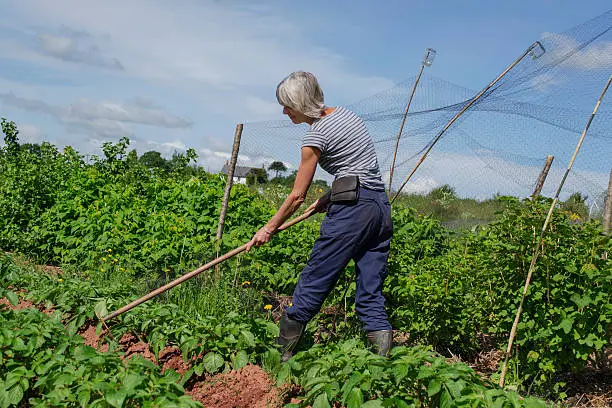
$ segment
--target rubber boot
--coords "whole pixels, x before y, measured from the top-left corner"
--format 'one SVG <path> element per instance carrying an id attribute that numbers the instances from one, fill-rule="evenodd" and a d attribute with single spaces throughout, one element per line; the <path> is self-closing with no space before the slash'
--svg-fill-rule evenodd
<path id="1" fill-rule="evenodd" d="M 393 334 L 392 330 L 381 330 L 377 331 L 371 331 L 367 333 L 367 338 L 369 343 L 375 347 L 375 352 L 382 356 L 387 357 L 392 347 Z"/>
<path id="2" fill-rule="evenodd" d="M 304 324 L 290 318 L 285 314 L 283 314 L 280 321 L 280 332 L 276 342 L 282 346 L 282 351 L 281 362 L 287 362 L 293 355 L 293 350 L 301 338 L 304 328 Z"/>

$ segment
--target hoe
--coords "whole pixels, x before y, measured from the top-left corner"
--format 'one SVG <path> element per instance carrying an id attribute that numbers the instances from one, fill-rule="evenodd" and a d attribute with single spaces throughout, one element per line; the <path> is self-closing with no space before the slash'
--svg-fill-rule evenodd
<path id="1" fill-rule="evenodd" d="M 142 297 L 130 303 L 102 318 L 103 323 L 120 315 L 175 286 L 201 273 L 226 260 L 246 250 L 247 245 L 246 243 L 235 249 L 184 275 L 164 285 Z M 312 216 L 316 211 L 313 209 L 285 223 L 277 229 L 280 231 L 284 230 Z"/>

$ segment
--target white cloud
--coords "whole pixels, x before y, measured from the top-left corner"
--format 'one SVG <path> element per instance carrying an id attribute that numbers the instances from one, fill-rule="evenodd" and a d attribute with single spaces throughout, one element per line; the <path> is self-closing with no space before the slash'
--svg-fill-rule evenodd
<path id="1" fill-rule="evenodd" d="M 42 133 L 41 129 L 34 125 L 26 123 L 16 123 L 17 127 L 19 131 L 18 137 L 20 143 L 33 143 L 33 144 L 42 142 Z"/>
<path id="2" fill-rule="evenodd" d="M 481 200 L 491 198 L 495 193 L 520 197 L 527 197 L 532 193 L 541 170 L 542 166 L 523 165 L 503 159 L 494 155 L 467 155 L 439 152 L 428 156 L 405 186 L 401 192 L 426 193 L 445 184 L 449 184 L 456 189 L 457 193 L 463 197 L 469 197 Z M 574 192 L 578 191 L 591 195 L 595 191 L 603 190 L 607 185 L 609 174 L 601 173 L 592 171 L 574 170 L 566 180 L 561 195 L 562 200 Z M 564 175 L 566 166 L 560 163 L 553 163 L 548 175 L 542 191 L 542 195 L 553 197 Z M 411 163 L 394 171 L 394 193 L 399 188 L 413 167 Z"/>
<path id="3" fill-rule="evenodd" d="M 176 141 L 159 143 L 154 141 L 147 141 L 147 144 L 153 148 L 161 153 L 167 153 L 177 151 L 186 151 L 186 145 L 180 140 L 174 140 Z"/>
<path id="4" fill-rule="evenodd" d="M 245 102 L 248 109 L 257 115 L 265 117 L 269 117 L 274 115 L 278 115 L 282 111 L 282 107 L 274 99 L 274 101 L 265 100 L 261 98 L 253 96 L 249 96 L 245 98 Z"/>
<path id="5" fill-rule="evenodd" d="M 211 158 L 212 157 L 229 160 L 231 157 L 231 152 L 225 151 L 216 151 L 206 148 L 200 148 L 199 151 L 203 157 Z M 251 160 L 249 156 L 238 154 L 238 160 L 241 161 L 248 162 Z"/>
<path id="6" fill-rule="evenodd" d="M 417 177 L 414 179 L 409 181 L 406 185 L 402 191 L 403 193 L 414 194 L 426 194 L 432 190 L 442 185 L 441 183 L 433 178 L 429 177 Z"/>
<path id="7" fill-rule="evenodd" d="M 88 120 L 68 115 L 64 115 L 56 117 L 60 122 L 64 124 L 67 130 L 73 133 L 84 133 L 88 134 L 93 133 L 96 137 L 107 138 L 105 139 L 125 136 L 134 137 L 135 133 L 131 128 L 120 122 L 110 120 L 103 118 L 99 118 Z"/>
<path id="8" fill-rule="evenodd" d="M 558 76 L 555 76 L 549 73 L 541 73 L 530 80 L 531 86 L 537 89 L 542 92 L 546 91 L 561 83 L 561 81 Z"/>
<path id="9" fill-rule="evenodd" d="M 564 35 L 545 32 L 541 37 L 554 44 L 552 51 L 548 50 L 543 57 L 552 61 L 568 58 L 563 63 L 564 66 L 585 70 L 609 69 L 612 65 L 612 42 L 600 42 L 587 45 L 584 49 L 576 50 L 580 44 L 574 39 Z"/>
<path id="10" fill-rule="evenodd" d="M 73 131 L 86 130 L 93 131 L 100 136 L 122 136 L 133 135 L 134 131 L 126 124 L 139 124 L 167 128 L 188 128 L 193 125 L 190 120 L 171 115 L 156 107 L 144 107 L 138 104 L 127 102 L 123 104 L 108 101 L 94 102 L 84 99 L 79 100 L 68 106 L 58 106 L 39 100 L 22 98 L 9 91 L 9 93 L 0 93 L 0 101 L 11 107 L 33 112 L 43 113 L 54 117 L 68 129 Z"/>
<path id="11" fill-rule="evenodd" d="M 71 105 L 67 110 L 70 115 L 85 119 L 91 119 L 102 118 L 114 121 L 136 123 L 168 128 L 187 128 L 193 124 L 190 120 L 170 115 L 157 108 L 145 107 L 129 104 L 121 104 L 110 102 L 92 102 L 86 99 L 82 99 Z"/>
<path id="12" fill-rule="evenodd" d="M 231 159 L 231 152 L 227 151 L 217 150 L 213 150 L 209 148 L 199 148 L 198 151 L 198 163 L 208 169 L 208 171 L 215 172 L 220 171 L 224 164 Z M 248 156 L 239 154 L 238 157 L 239 165 L 248 165 L 246 163 L 250 161 L 250 159 Z"/>
<path id="13" fill-rule="evenodd" d="M 207 147 L 211 154 L 202 153 L 202 160 L 226 160 L 217 153 L 230 152 L 234 123 L 283 118 L 274 95 L 276 84 L 290 72 L 301 68 L 317 73 L 330 104 L 347 103 L 363 98 L 393 85 L 389 79 L 359 72 L 354 62 L 332 50 L 329 44 L 313 44 L 307 28 L 298 26 L 292 16 L 283 16 L 273 5 L 216 1 L 183 1 L 172 4 L 158 0 L 109 1 L 77 0 L 59 0 L 52 4 L 44 0 L 26 0 L 11 5 L 10 15 L 0 16 L 0 25 L 12 34 L 0 40 L 5 58 L 23 61 L 43 72 L 44 81 L 10 84 L 0 78 L 0 104 L 53 117 L 68 131 L 69 135 L 56 134 L 59 140 L 78 141 L 77 135 L 87 135 L 81 144 L 84 149 L 98 149 L 96 142 L 127 135 L 137 147 L 147 148 L 147 140 L 156 139 L 156 149 L 177 149 L 182 146 L 170 140 L 164 145 L 160 135 L 141 134 L 137 125 L 148 125 L 171 129 L 187 129 L 181 136 L 180 143 L 197 148 Z M 149 98 L 127 98 L 132 94 L 152 95 L 174 109 L 185 109 L 172 115 Z M 254 166 L 279 158 L 249 157 Z M 216 135 L 204 138 L 195 133 L 203 131 Z M 94 67 L 123 69 L 90 69 Z M 57 130 L 45 129 L 48 134 Z"/>
<path id="14" fill-rule="evenodd" d="M 93 43 L 87 47 L 81 44 L 89 38 L 88 33 L 68 33 L 68 35 L 57 35 L 46 33 L 39 33 L 37 37 L 41 48 L 46 54 L 64 61 L 85 64 L 109 69 L 124 70 L 124 67 L 118 59 L 105 57 L 100 50 L 99 46 Z"/>
<path id="15" fill-rule="evenodd" d="M 243 94 L 249 89 L 266 87 L 268 94 L 273 95 L 273 87 L 288 73 L 297 69 L 311 70 L 319 76 L 325 88 L 337 89 L 350 100 L 366 96 L 392 85 L 391 81 L 381 77 L 357 74 L 351 70 L 351 62 L 327 48 L 305 43 L 303 32 L 282 16 L 274 14 L 274 10 L 264 6 L 259 8 L 235 7 L 217 2 L 178 3 L 171 5 L 167 2 L 138 0 L 127 2 L 115 0 L 100 2 L 89 0 L 66 0 L 52 3 L 42 0 L 33 0 L 15 4 L 15 10 L 39 26 L 52 28 L 60 23 L 70 28 L 72 32 L 86 32 L 96 39 L 105 35 L 105 51 L 126 66 L 126 74 L 144 79 L 182 85 L 192 89 L 208 85 L 226 92 L 232 91 Z M 69 36 L 57 37 L 47 45 L 47 51 L 53 50 L 56 56 L 71 55 L 74 45 Z M 257 110 L 262 106 L 256 103 L 252 106 Z"/>

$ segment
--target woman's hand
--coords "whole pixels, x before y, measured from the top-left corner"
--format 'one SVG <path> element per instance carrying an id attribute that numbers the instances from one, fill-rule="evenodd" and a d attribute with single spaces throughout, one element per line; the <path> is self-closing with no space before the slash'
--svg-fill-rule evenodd
<path id="1" fill-rule="evenodd" d="M 272 236 L 273 235 L 271 231 L 267 230 L 265 226 L 258 230 L 247 245 L 246 250 L 248 253 L 252 247 L 254 246 L 258 247 L 270 241 Z"/>

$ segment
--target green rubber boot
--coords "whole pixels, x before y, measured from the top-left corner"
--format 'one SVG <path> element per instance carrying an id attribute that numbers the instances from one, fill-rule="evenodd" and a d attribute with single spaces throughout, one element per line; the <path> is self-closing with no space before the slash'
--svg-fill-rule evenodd
<path id="1" fill-rule="evenodd" d="M 392 347 L 393 334 L 392 330 L 380 330 L 378 331 L 371 331 L 367 333 L 367 338 L 369 343 L 374 346 L 376 353 L 387 358 Z"/>
<path id="2" fill-rule="evenodd" d="M 301 338 L 304 328 L 303 324 L 290 318 L 285 314 L 283 314 L 280 321 L 280 332 L 278 337 L 276 343 L 282 346 L 282 351 L 281 362 L 287 362 L 293 355 L 293 350 Z"/>

